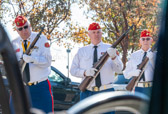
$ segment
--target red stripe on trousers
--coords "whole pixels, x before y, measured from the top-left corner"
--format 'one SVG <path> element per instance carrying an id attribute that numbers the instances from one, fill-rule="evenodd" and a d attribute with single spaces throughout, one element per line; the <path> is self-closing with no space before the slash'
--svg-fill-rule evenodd
<path id="1" fill-rule="evenodd" d="M 52 93 L 51 89 L 51 85 L 48 79 L 47 80 L 49 87 L 49 89 L 52 100 L 52 110 L 53 114 L 54 114 L 54 102 Z"/>

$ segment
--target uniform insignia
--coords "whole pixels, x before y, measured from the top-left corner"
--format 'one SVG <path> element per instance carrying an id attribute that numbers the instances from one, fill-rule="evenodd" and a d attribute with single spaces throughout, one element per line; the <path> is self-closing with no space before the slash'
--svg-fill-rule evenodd
<path id="1" fill-rule="evenodd" d="M 94 30 L 101 29 L 99 24 L 97 23 L 92 23 L 91 25 L 90 23 L 88 30 Z"/>
<path id="2" fill-rule="evenodd" d="M 116 52 L 116 53 L 119 57 L 119 52 L 117 51 Z"/>
<path id="3" fill-rule="evenodd" d="M 19 48 L 14 51 L 16 52 L 20 52 L 20 48 Z"/>
<path id="4" fill-rule="evenodd" d="M 45 43 L 45 47 L 48 47 L 46 48 L 50 47 L 50 45 L 47 41 L 47 43 Z"/>
<path id="5" fill-rule="evenodd" d="M 94 87 L 94 91 L 98 91 L 98 87 Z"/>
<path id="6" fill-rule="evenodd" d="M 27 21 L 27 19 L 23 16 L 17 16 L 15 19 L 16 26 L 19 27 L 23 26 Z"/>
<path id="7" fill-rule="evenodd" d="M 19 25 L 19 22 L 17 22 L 17 25 Z"/>
<path id="8" fill-rule="evenodd" d="M 102 55 L 106 52 L 101 52 L 101 56 Z"/>
<path id="9" fill-rule="evenodd" d="M 34 46 L 34 49 L 38 49 L 40 47 Z"/>
<path id="10" fill-rule="evenodd" d="M 145 30 L 144 29 L 141 33 L 140 37 L 151 37 L 150 32 L 151 31 Z"/>

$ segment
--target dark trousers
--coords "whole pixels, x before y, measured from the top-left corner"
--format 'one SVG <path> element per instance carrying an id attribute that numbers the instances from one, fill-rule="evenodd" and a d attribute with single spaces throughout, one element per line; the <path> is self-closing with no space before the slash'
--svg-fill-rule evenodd
<path id="1" fill-rule="evenodd" d="M 46 113 L 53 112 L 54 112 L 54 103 L 52 94 L 51 90 L 51 86 L 49 80 L 47 80 L 42 82 L 41 82 L 35 85 L 30 86 L 26 86 L 27 89 L 29 89 L 30 96 L 29 96 L 31 100 L 30 103 L 31 103 L 33 108 L 36 108 L 41 110 Z M 15 114 L 12 97 L 10 99 L 10 105 L 11 113 L 14 114 Z"/>
<path id="2" fill-rule="evenodd" d="M 54 107 L 53 97 L 52 95 L 50 82 L 47 80 L 42 82 L 41 82 L 35 85 L 29 86 L 30 95 L 32 102 L 32 107 L 35 108 L 40 109 L 46 113 L 48 113 L 54 111 L 53 109 Z"/>
<path id="3" fill-rule="evenodd" d="M 135 87 L 135 91 L 142 93 L 143 93 L 148 96 L 150 97 L 151 95 L 152 87 L 145 87 L 147 88 L 139 87 Z"/>

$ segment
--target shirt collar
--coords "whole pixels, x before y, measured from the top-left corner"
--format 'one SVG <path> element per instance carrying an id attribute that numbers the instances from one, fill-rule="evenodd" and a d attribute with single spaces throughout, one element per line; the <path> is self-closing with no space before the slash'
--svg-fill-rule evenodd
<path id="1" fill-rule="evenodd" d="M 102 40 L 99 44 L 97 44 L 98 47 L 102 45 L 103 44 Z M 91 45 L 90 43 L 91 47 L 94 47 L 95 45 L 91 43 Z"/>
<path id="2" fill-rule="evenodd" d="M 28 39 L 26 40 L 29 41 L 31 42 L 33 39 L 32 40 L 33 36 L 33 32 L 31 30 L 31 33 Z M 20 37 L 21 40 L 19 41 L 23 41 L 24 40 Z"/>
<path id="3" fill-rule="evenodd" d="M 142 49 L 141 48 L 141 53 L 144 53 L 145 51 Z M 149 52 L 151 49 L 150 47 L 146 52 Z"/>
<path id="4" fill-rule="evenodd" d="M 27 41 L 31 41 L 31 35 L 27 40 Z M 20 41 L 23 42 L 24 41 L 20 36 Z"/>

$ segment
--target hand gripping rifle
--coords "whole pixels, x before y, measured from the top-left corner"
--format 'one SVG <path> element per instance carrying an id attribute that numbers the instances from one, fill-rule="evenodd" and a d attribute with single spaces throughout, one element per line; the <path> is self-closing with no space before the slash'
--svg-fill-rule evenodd
<path id="1" fill-rule="evenodd" d="M 86 89 L 93 81 L 97 76 L 99 73 L 101 69 L 104 65 L 107 60 L 108 60 L 109 56 L 107 52 L 105 52 L 99 60 L 100 61 L 98 61 L 94 64 L 92 68 L 96 68 L 98 70 L 95 74 L 94 77 L 89 76 L 91 77 L 85 77 L 85 78 L 81 83 L 79 86 L 79 88 L 81 91 L 85 91 Z M 132 25 L 129 29 L 118 38 L 116 42 L 113 43 L 111 47 L 114 48 L 121 42 L 128 33 L 133 27 L 135 25 Z"/>
<path id="2" fill-rule="evenodd" d="M 145 57 L 142 62 L 138 65 L 138 69 L 142 70 L 141 71 L 138 77 L 133 76 L 133 77 L 130 81 L 126 87 L 127 90 L 130 91 L 134 90 L 135 86 L 137 85 L 139 81 L 142 76 L 142 75 L 144 72 L 147 64 L 149 60 L 149 58 L 147 57 Z M 158 41 L 157 41 L 153 47 L 152 46 L 151 52 L 154 52 L 155 51 L 157 47 Z"/>
<path id="3" fill-rule="evenodd" d="M 31 44 L 28 48 L 25 53 L 27 55 L 31 55 L 31 54 L 34 49 L 34 47 L 36 43 L 40 37 L 40 36 L 42 33 L 45 27 L 45 25 L 44 24 L 42 28 L 41 29 L 41 30 L 37 35 Z M 22 74 L 26 65 L 26 63 L 22 58 L 20 62 L 21 70 L 21 72 Z"/>

